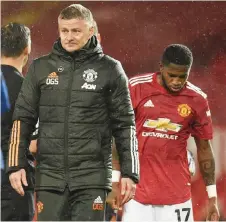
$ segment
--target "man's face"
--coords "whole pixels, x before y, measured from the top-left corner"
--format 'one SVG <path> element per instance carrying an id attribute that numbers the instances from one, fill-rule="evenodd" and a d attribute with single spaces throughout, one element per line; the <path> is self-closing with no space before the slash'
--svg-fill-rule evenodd
<path id="1" fill-rule="evenodd" d="M 94 31 L 93 32 L 93 27 L 90 27 L 88 22 L 82 19 L 73 19 L 67 20 L 58 18 L 58 25 L 61 42 L 62 46 L 66 51 L 71 52 L 79 50 L 85 46 L 85 45 L 92 36 Z"/>
<path id="2" fill-rule="evenodd" d="M 167 66 L 165 66 L 162 64 L 160 65 L 160 69 L 162 80 L 163 85 L 169 92 L 174 93 L 178 92 L 182 89 L 186 82 L 188 78 L 190 70 L 190 67 L 188 66 L 182 65 L 178 65 L 171 63 Z"/>

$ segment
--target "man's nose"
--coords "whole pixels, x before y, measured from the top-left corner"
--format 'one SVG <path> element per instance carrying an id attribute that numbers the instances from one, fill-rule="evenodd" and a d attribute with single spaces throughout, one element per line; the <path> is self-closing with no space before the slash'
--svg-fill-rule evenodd
<path id="1" fill-rule="evenodd" d="M 71 32 L 68 32 L 67 39 L 68 40 L 72 40 L 73 38 L 73 36 Z"/>
<path id="2" fill-rule="evenodd" d="M 173 85 L 178 86 L 180 86 L 182 83 L 181 79 L 177 77 L 178 78 L 174 78 L 173 81 Z"/>

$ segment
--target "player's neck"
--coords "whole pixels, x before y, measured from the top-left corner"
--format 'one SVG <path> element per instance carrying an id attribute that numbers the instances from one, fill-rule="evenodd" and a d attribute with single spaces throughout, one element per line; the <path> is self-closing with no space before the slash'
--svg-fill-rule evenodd
<path id="1" fill-rule="evenodd" d="M 21 73 L 22 73 L 23 63 L 23 59 L 20 58 L 22 57 L 14 58 L 10 57 L 6 57 L 2 56 L 1 59 L 1 64 L 4 65 L 8 65 L 14 67 Z"/>

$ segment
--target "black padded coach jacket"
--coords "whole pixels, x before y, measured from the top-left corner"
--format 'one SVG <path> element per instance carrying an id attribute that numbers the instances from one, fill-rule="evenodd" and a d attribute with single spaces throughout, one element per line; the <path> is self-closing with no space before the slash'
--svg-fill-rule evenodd
<path id="1" fill-rule="evenodd" d="M 9 150 L 8 171 L 13 171 L 26 167 L 26 159 L 25 152 L 30 135 L 39 117 L 39 131 L 36 176 L 36 189 L 47 189 L 64 190 L 67 185 L 70 190 L 93 188 L 111 189 L 111 178 L 112 166 L 111 143 L 112 136 L 114 136 L 119 154 L 122 176 L 130 178 L 137 183 L 139 179 L 139 169 L 138 150 L 135 129 L 134 114 L 127 85 L 127 78 L 119 61 L 103 54 L 102 48 L 94 35 L 82 49 L 71 54 L 63 49 L 59 40 L 54 44 L 52 52 L 48 55 L 39 58 L 33 61 L 25 78 L 16 104 L 13 118 L 14 122 Z"/>

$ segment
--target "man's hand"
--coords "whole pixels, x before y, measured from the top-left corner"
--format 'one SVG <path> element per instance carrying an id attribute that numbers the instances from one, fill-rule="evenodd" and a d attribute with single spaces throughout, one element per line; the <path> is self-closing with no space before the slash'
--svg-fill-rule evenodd
<path id="1" fill-rule="evenodd" d="M 113 209 L 119 209 L 120 203 L 121 200 L 119 199 L 121 198 L 120 195 L 120 186 L 119 182 L 113 182 L 112 185 L 112 190 L 108 195 L 106 201 L 111 207 Z"/>
<path id="2" fill-rule="evenodd" d="M 130 178 L 122 178 L 121 181 L 121 193 L 122 199 L 121 206 L 125 204 L 127 202 L 133 198 L 134 198 L 135 195 L 136 185 Z"/>
<path id="3" fill-rule="evenodd" d="M 217 203 L 217 198 L 215 197 L 211 197 L 213 198 L 209 198 L 208 208 L 208 212 L 207 221 L 219 221 L 219 217 L 220 217 L 218 208 Z"/>
<path id="4" fill-rule="evenodd" d="M 30 152 L 36 154 L 37 152 L 37 139 L 35 140 L 31 140 L 30 144 L 29 149 Z"/>
<path id="5" fill-rule="evenodd" d="M 24 190 L 22 184 L 22 182 L 24 186 L 28 186 L 26 176 L 26 171 L 23 169 L 21 169 L 17 171 L 10 174 L 9 178 L 11 185 L 15 191 L 21 195 L 22 196 L 24 196 Z"/>

